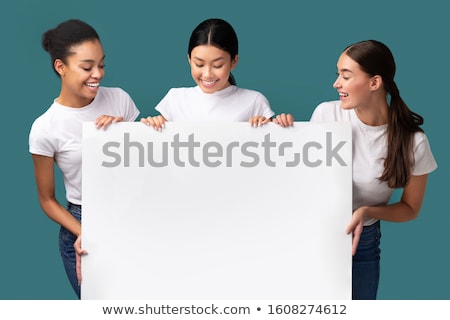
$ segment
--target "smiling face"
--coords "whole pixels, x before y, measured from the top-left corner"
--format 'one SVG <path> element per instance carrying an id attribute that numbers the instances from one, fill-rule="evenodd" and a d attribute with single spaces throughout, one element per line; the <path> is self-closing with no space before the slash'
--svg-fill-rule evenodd
<path id="1" fill-rule="evenodd" d="M 235 67 L 238 60 L 238 55 L 233 60 L 228 52 L 211 45 L 200 45 L 193 48 L 189 57 L 188 57 L 191 69 L 191 76 L 204 93 L 212 93 L 224 89 L 230 85 L 228 80 L 231 72 Z"/>
<path id="2" fill-rule="evenodd" d="M 375 79 L 361 69 L 358 63 L 351 59 L 345 52 L 340 55 L 337 65 L 338 76 L 333 86 L 339 93 L 340 99 L 342 103 L 342 108 L 344 109 L 363 108 L 370 103 L 371 93 L 375 89 L 374 84 Z"/>
<path id="3" fill-rule="evenodd" d="M 62 84 L 60 96 L 57 100 L 60 104 L 71 107 L 82 107 L 91 103 L 96 95 L 101 81 L 104 75 L 104 61 L 105 57 L 101 43 L 97 40 L 89 40 L 76 45 L 72 46 L 71 50 L 72 54 L 67 57 L 65 62 L 59 59 L 55 60 L 55 70 L 61 75 Z"/>

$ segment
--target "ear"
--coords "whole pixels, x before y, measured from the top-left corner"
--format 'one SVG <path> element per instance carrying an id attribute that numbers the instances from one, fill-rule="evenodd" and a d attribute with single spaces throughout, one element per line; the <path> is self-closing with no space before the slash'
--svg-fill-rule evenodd
<path id="1" fill-rule="evenodd" d="M 239 58 L 239 57 L 237 54 L 234 58 L 233 60 L 232 58 L 231 65 L 231 70 L 235 70 L 234 69 L 236 66 L 238 62 Z"/>
<path id="2" fill-rule="evenodd" d="M 378 89 L 383 87 L 383 80 L 381 76 L 377 75 L 376 75 L 372 77 L 370 81 L 370 89 L 373 91 L 379 90 Z"/>
<path id="3" fill-rule="evenodd" d="M 65 75 L 65 71 L 66 67 L 64 63 L 61 59 L 56 59 L 54 62 L 54 68 L 58 74 L 62 77 Z"/>

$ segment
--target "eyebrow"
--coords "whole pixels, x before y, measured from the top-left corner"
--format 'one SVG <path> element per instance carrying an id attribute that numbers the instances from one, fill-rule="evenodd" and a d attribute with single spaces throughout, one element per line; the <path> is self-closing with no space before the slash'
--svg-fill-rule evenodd
<path id="1" fill-rule="evenodd" d="M 338 69 L 338 71 L 343 72 L 348 72 L 352 73 L 354 72 L 349 69 L 345 68 L 341 69 Z"/>
<path id="2" fill-rule="evenodd" d="M 87 59 L 83 60 L 80 60 L 80 62 L 94 63 L 96 62 L 92 59 Z M 105 55 L 99 60 L 101 61 L 105 60 Z"/>
<path id="3" fill-rule="evenodd" d="M 219 57 L 211 61 L 214 62 L 221 60 L 224 60 L 225 58 L 223 57 Z M 203 62 L 206 61 L 198 57 L 193 57 L 193 59 Z"/>

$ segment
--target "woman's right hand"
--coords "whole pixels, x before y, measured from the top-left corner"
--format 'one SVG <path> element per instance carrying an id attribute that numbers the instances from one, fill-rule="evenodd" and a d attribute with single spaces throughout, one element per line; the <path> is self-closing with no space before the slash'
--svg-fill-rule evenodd
<path id="1" fill-rule="evenodd" d="M 164 124 L 168 121 L 161 115 L 157 115 L 159 116 L 150 116 L 145 118 L 141 118 L 141 122 L 149 126 L 152 126 L 155 130 L 160 131 L 164 128 Z"/>
<path id="2" fill-rule="evenodd" d="M 295 121 L 293 116 L 291 114 L 287 114 L 283 113 L 278 115 L 273 119 L 274 124 L 275 123 L 278 124 L 282 127 L 286 127 L 293 126 L 294 122 Z"/>
<path id="3" fill-rule="evenodd" d="M 76 255 L 76 272 L 79 286 L 80 285 L 81 285 L 82 278 L 81 265 L 81 256 L 87 254 L 87 251 L 81 248 L 81 236 L 82 235 L 78 236 L 74 244 L 74 247 Z"/>

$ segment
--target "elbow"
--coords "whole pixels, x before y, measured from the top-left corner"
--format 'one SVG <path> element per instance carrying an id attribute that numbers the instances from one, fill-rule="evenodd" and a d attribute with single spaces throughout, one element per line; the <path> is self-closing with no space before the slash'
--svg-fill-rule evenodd
<path id="1" fill-rule="evenodd" d="M 405 202 L 406 208 L 405 222 L 408 221 L 416 220 L 418 217 L 421 210 L 421 208 L 419 205 L 418 207 L 412 206 L 406 203 Z"/>
<path id="2" fill-rule="evenodd" d="M 39 203 L 42 210 L 48 215 L 48 214 L 51 210 L 51 209 L 57 202 L 56 198 L 54 197 L 39 196 Z"/>
<path id="3" fill-rule="evenodd" d="M 416 210 L 418 211 L 414 211 L 411 215 L 409 220 L 412 221 L 412 220 L 416 220 L 418 218 L 420 210 Z"/>

